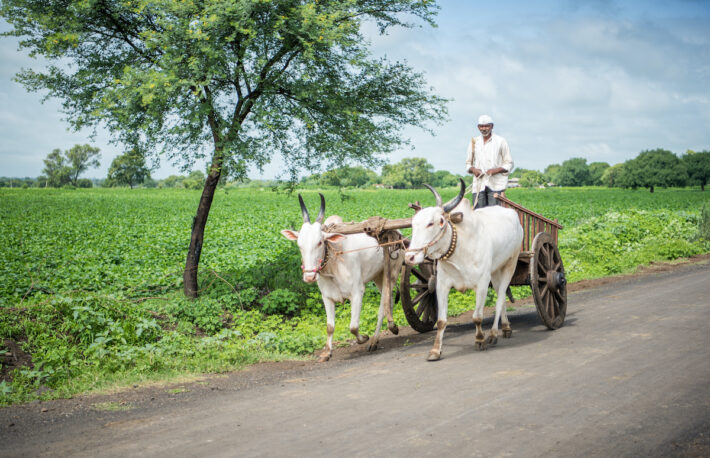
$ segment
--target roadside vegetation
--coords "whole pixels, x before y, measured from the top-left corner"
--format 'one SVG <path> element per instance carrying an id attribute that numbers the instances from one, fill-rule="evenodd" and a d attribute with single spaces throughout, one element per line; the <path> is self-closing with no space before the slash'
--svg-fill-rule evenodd
<path id="1" fill-rule="evenodd" d="M 307 358 L 325 343 L 325 319 L 318 288 L 301 282 L 299 252 L 293 243 L 282 238 L 278 230 L 302 224 L 296 196 L 268 190 L 222 188 L 216 196 L 202 256 L 199 299 L 187 299 L 182 292 L 182 271 L 197 191 L 182 189 L 0 189 L 0 237 L 4 240 L 0 270 L 0 355 L 1 366 L 0 405 L 68 396 L 81 392 L 128 386 L 136 383 L 233 370 L 256 361 Z M 560 248 L 570 282 L 632 271 L 640 264 L 709 252 L 709 197 L 698 189 L 659 189 L 655 193 L 595 187 L 578 188 L 511 189 L 507 196 L 536 212 L 557 219 L 565 226 L 560 235 Z M 432 205 L 432 196 L 427 190 L 325 190 L 327 214 L 340 214 L 347 220 L 359 221 L 374 215 L 398 219 L 411 213 L 406 204 L 416 200 Z M 371 335 L 376 322 L 378 293 L 372 284 L 365 294 L 362 330 Z M 335 339 L 342 345 L 350 343 L 348 306 L 338 306 Z M 451 292 L 450 314 L 458 314 L 474 306 L 474 294 Z M 317 207 L 317 191 L 302 191 L 307 204 Z M 408 325 L 399 306 L 395 306 L 395 319 L 399 326 Z M 529 288 L 515 288 L 516 298 L 529 294 Z M 444 199 L 454 196 L 455 188 L 443 190 Z"/>

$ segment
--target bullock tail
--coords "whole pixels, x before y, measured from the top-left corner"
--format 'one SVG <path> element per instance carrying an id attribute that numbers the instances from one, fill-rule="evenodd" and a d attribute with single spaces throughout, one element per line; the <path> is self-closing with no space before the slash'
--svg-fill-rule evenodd
<path id="1" fill-rule="evenodd" d="M 397 285 L 396 290 L 394 301 L 394 303 L 399 303 L 400 301 L 400 292 L 399 285 Z"/>

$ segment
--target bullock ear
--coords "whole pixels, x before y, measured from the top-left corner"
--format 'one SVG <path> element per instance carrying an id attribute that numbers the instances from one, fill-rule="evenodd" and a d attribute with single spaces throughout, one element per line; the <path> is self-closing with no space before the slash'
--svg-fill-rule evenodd
<path id="1" fill-rule="evenodd" d="M 445 223 L 445 221 L 443 217 L 440 217 L 439 226 L 442 228 Z"/>
<path id="2" fill-rule="evenodd" d="M 332 243 L 336 243 L 341 241 L 345 239 L 345 235 L 337 233 L 325 233 L 324 235 L 327 240 L 328 241 Z"/>
<path id="3" fill-rule="evenodd" d="M 298 231 L 292 230 L 284 230 L 280 231 L 283 236 L 290 240 L 295 241 L 298 239 Z"/>
<path id="4" fill-rule="evenodd" d="M 451 222 L 456 224 L 461 222 L 463 219 L 463 213 L 461 212 L 455 212 L 450 215 L 450 218 Z"/>

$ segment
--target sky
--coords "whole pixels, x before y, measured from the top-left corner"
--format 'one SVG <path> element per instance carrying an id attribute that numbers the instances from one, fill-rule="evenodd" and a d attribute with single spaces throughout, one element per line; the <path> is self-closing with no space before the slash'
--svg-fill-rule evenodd
<path id="1" fill-rule="evenodd" d="M 475 125 L 480 114 L 489 114 L 495 122 L 494 132 L 507 138 L 516 167 L 540 170 L 574 157 L 613 164 L 629 160 L 645 149 L 663 148 L 680 155 L 689 150 L 710 150 L 710 0 L 629 1 L 589 0 L 583 2 L 564 0 L 478 2 L 459 0 L 441 0 L 436 29 L 425 25 L 411 29 L 393 29 L 387 36 L 380 36 L 372 25 L 363 26 L 374 55 L 405 62 L 423 75 L 435 92 L 449 100 L 449 119 L 441 125 L 431 125 L 434 135 L 410 127 L 402 132 L 413 146 L 393 152 L 387 158 L 392 164 L 406 157 L 424 157 L 438 170 L 465 173 L 466 148 L 472 136 L 478 135 Z M 109 142 L 111 135 L 100 127 L 92 140 L 90 131 L 71 132 L 58 100 L 41 101 L 44 94 L 29 93 L 11 78 L 22 68 L 41 68 L 41 63 L 18 51 L 15 38 L 0 38 L 0 176 L 33 177 L 41 174 L 44 158 L 55 148 L 66 150 L 78 142 L 100 147 L 102 154 L 101 167 L 87 171 L 85 177 L 104 178 L 112 159 L 123 151 Z M 274 179 L 283 168 L 278 156 L 263 171 L 251 170 L 250 178 Z M 163 160 L 152 176 L 158 179 L 183 171 Z M 11 27 L 0 19 L 0 32 Z M 204 164 L 196 164 L 194 169 L 204 169 Z"/>

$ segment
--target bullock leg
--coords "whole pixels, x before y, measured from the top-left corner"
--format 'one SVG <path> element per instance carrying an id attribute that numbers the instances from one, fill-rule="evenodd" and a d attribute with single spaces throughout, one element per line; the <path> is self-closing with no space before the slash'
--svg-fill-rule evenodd
<path id="1" fill-rule="evenodd" d="M 486 350 L 487 344 L 482 328 L 483 310 L 485 305 L 490 277 L 482 277 L 479 282 L 476 288 L 476 300 L 475 309 L 473 315 L 473 322 L 476 328 L 474 349 L 480 351 Z"/>
<path id="2" fill-rule="evenodd" d="M 360 334 L 359 329 L 360 314 L 361 312 L 363 296 L 364 292 L 364 287 L 362 290 L 354 292 L 351 297 L 351 314 L 350 331 L 356 338 L 358 344 L 363 344 L 369 340 L 369 336 L 365 334 Z"/>
<path id="3" fill-rule="evenodd" d="M 444 332 L 447 325 L 448 309 L 448 295 L 452 285 L 442 285 L 437 280 L 436 290 L 438 306 L 437 328 L 437 332 L 433 347 L 431 349 L 427 359 L 429 361 L 436 361 L 440 359 L 442 350 Z"/>
<path id="4" fill-rule="evenodd" d="M 498 325 L 499 320 L 502 316 L 503 330 L 503 335 L 506 339 L 512 336 L 512 332 L 505 308 L 505 293 L 508 287 L 517 265 L 517 253 L 500 269 L 492 275 L 492 283 L 497 293 L 496 312 L 493 324 L 487 340 L 488 343 L 493 344 L 497 343 Z"/>
<path id="5" fill-rule="evenodd" d="M 327 320 L 327 340 L 326 347 L 320 356 L 318 362 L 326 362 L 331 358 L 333 346 L 332 345 L 335 321 L 335 305 L 334 301 L 330 300 L 329 298 L 323 297 Z"/>
<path id="6" fill-rule="evenodd" d="M 399 272 L 399 266 L 401 266 L 401 261 L 397 262 L 395 266 L 390 256 L 391 250 L 387 245 L 384 249 L 384 264 L 382 276 L 383 288 L 380 288 L 381 296 L 384 300 L 385 307 L 384 312 L 387 318 L 388 325 L 388 329 L 396 336 L 399 332 L 398 328 L 393 319 L 392 300 L 392 292 L 393 286 L 396 282 L 397 276 Z"/>
<path id="7" fill-rule="evenodd" d="M 383 287 L 383 281 L 382 277 L 376 277 L 374 281 L 381 295 L 380 306 L 378 312 L 378 319 L 375 332 L 368 346 L 368 351 L 375 351 L 377 348 L 380 336 L 381 327 L 383 322 L 384 314 L 384 309 L 385 297 Z"/>

